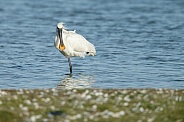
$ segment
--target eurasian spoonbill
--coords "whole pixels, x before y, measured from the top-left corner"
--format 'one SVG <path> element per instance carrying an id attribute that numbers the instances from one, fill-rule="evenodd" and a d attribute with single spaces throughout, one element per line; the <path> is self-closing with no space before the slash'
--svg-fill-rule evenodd
<path id="1" fill-rule="evenodd" d="M 68 58 L 68 61 L 70 69 L 70 75 L 72 75 L 72 65 L 70 59 L 70 57 L 78 57 L 76 56 L 83 57 L 83 58 L 87 55 L 92 56 L 96 55 L 96 53 L 95 46 L 86 40 L 82 35 L 78 34 L 74 31 L 67 31 L 64 27 L 62 22 L 61 22 L 57 24 L 56 35 L 55 39 L 55 43 L 54 44 L 57 49 L 67 58 Z"/>

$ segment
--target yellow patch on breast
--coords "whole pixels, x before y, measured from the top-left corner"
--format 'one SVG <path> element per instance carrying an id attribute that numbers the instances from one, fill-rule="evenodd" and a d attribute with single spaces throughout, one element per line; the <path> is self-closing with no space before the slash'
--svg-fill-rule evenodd
<path id="1" fill-rule="evenodd" d="M 63 51 L 65 48 L 65 46 L 63 45 L 59 45 L 59 49 Z"/>

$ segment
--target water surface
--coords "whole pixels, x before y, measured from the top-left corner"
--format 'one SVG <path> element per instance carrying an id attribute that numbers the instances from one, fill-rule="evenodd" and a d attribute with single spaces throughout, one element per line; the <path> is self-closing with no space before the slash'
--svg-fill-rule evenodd
<path id="1" fill-rule="evenodd" d="M 69 87 L 90 88 L 171 88 L 184 89 L 184 12 L 184 3 L 180 0 L 154 0 L 141 0 L 137 1 L 129 0 L 100 0 L 96 1 L 84 0 L 76 1 L 55 0 L 51 1 L 21 0 L 16 1 L 11 0 L 0 2 L 0 89 L 9 88 L 53 88 L 58 87 L 60 88 L 64 86 Z M 73 70 L 74 74 L 71 78 L 64 74 L 69 73 L 69 69 L 67 59 L 56 50 L 53 45 L 56 27 L 56 24 L 61 21 L 66 23 L 66 27 L 72 30 L 77 30 L 77 33 L 81 34 L 88 40 L 96 46 L 97 54 L 95 57 L 79 58 L 72 58 Z"/>

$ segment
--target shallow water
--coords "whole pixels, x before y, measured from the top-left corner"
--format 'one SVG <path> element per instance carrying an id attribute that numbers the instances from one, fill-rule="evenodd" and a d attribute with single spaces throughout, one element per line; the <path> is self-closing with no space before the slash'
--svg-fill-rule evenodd
<path id="1" fill-rule="evenodd" d="M 92 1 L 88 0 L 72 1 L 57 0 L 49 1 L 21 0 L 16 1 L 11 0 L 0 2 L 0 78 L 0 88 L 56 88 L 72 88 L 70 87 L 84 88 L 171 88 L 184 89 L 184 11 L 184 3 L 180 0 L 154 0 L 141 0 L 137 1 L 129 0 L 106 0 Z M 71 58 L 74 73 L 72 77 L 64 74 L 70 73 L 67 60 L 53 46 L 56 24 L 61 21 L 66 23 L 66 27 L 72 30 L 77 30 L 77 33 L 81 34 L 88 40 L 96 46 L 97 55 L 93 57 L 79 58 Z"/>

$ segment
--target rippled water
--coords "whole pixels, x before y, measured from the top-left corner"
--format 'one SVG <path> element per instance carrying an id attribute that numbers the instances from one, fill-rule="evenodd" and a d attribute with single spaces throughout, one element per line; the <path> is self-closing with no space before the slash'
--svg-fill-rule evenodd
<path id="1" fill-rule="evenodd" d="M 184 89 L 184 2 L 181 0 L 141 0 L 137 1 L 133 0 L 92 0 L 69 1 L 63 0 L 44 1 L 28 0 L 11 0 L 0 2 L 0 88 L 61 88 L 65 87 L 94 88 L 175 88 Z M 95 57 L 78 58 L 72 58 L 73 69 L 74 75 L 70 77 L 64 74 L 69 73 L 69 69 L 67 59 L 58 52 L 53 46 L 56 24 L 61 21 L 65 23 L 68 29 L 77 30 L 77 33 L 81 34 L 96 46 L 97 54 Z"/>

